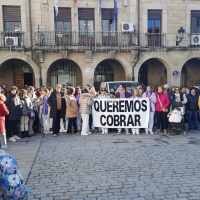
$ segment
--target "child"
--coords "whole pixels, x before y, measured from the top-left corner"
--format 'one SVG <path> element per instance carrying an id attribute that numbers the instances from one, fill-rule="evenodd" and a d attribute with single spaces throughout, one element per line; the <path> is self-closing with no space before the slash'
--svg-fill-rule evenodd
<path id="1" fill-rule="evenodd" d="M 132 96 L 129 98 L 134 99 L 140 99 L 139 95 L 139 91 L 136 89 L 134 89 Z M 139 128 L 132 128 L 132 132 L 134 136 L 135 134 L 139 135 L 140 133 L 139 132 Z"/>
<path id="2" fill-rule="evenodd" d="M 115 98 L 115 93 L 114 92 L 110 92 L 110 98 L 113 99 Z"/>

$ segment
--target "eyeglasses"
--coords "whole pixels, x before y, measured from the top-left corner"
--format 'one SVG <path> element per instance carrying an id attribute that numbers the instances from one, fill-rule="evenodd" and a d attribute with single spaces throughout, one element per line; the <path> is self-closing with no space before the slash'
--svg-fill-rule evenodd
<path id="1" fill-rule="evenodd" d="M 179 91 L 179 89 L 176 89 L 174 90 Z"/>
<path id="2" fill-rule="evenodd" d="M 103 91 L 107 91 L 105 90 L 100 90 Z"/>
<path id="3" fill-rule="evenodd" d="M 1 91 L 1 93 L 4 93 L 6 91 Z"/>

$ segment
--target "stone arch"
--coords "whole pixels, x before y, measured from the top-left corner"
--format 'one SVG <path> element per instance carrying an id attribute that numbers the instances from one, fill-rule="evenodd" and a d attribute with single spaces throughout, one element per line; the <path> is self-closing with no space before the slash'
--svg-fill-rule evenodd
<path id="1" fill-rule="evenodd" d="M 134 73 L 135 81 L 138 81 L 138 76 L 140 68 L 142 65 L 142 64 L 151 59 L 155 59 L 161 62 L 165 67 L 167 71 L 167 82 L 170 86 L 171 84 L 171 71 L 170 64 L 166 56 L 166 59 L 165 56 L 161 55 L 157 54 L 159 53 L 154 54 L 150 54 L 152 53 L 145 55 L 141 57 L 141 58 L 134 68 Z"/>
<path id="2" fill-rule="evenodd" d="M 57 59 L 52 62 L 52 60 L 49 62 L 50 64 L 47 70 L 45 67 L 46 71 L 45 73 L 46 79 L 46 83 L 47 87 L 51 86 L 51 70 L 54 66 L 55 65 L 61 63 L 67 63 L 69 64 L 75 69 L 76 73 L 76 84 L 77 86 L 80 85 L 82 86 L 82 71 L 78 64 L 72 59 L 67 59 L 59 58 L 61 59 Z"/>
<path id="3" fill-rule="evenodd" d="M 35 81 L 35 86 L 38 87 L 40 86 L 39 82 L 40 74 L 40 69 L 36 63 L 27 55 L 20 53 L 6 53 L 5 56 L 1 57 L 0 60 L 0 69 L 2 65 L 3 66 L 4 63 L 11 60 L 16 59 L 23 61 L 26 63 L 33 69 Z"/>

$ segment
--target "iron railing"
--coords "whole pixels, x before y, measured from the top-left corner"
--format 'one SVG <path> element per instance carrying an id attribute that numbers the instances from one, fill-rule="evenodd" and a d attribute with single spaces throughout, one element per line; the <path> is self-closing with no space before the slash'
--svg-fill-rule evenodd
<path id="1" fill-rule="evenodd" d="M 114 32 L 110 31 L 50 31 L 44 30 L 46 31 L 38 31 L 35 35 L 35 46 L 38 47 L 42 48 L 61 47 L 69 48 L 84 49 L 84 48 L 89 50 L 96 49 L 106 48 L 112 50 L 112 48 L 128 48 L 128 49 L 134 46 L 136 46 L 136 36 L 134 32 L 128 32 L 128 33 L 117 31 Z"/>
<path id="2" fill-rule="evenodd" d="M 164 33 L 149 33 L 145 34 L 147 35 L 147 45 L 145 46 L 152 48 L 166 47 L 166 34 Z"/>
<path id="3" fill-rule="evenodd" d="M 0 47 L 3 48 L 30 48 L 30 38 L 28 38 L 27 34 L 25 32 L 3 31 L 1 32 L 0 33 L 1 34 L 0 37 L 1 37 L 0 40 Z"/>

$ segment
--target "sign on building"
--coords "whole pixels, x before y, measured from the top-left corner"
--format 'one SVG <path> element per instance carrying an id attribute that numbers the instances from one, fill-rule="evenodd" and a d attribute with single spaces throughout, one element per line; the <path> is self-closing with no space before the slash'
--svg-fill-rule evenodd
<path id="1" fill-rule="evenodd" d="M 70 71 L 68 70 L 58 70 L 58 84 L 65 85 L 69 83 L 70 77 Z"/>

